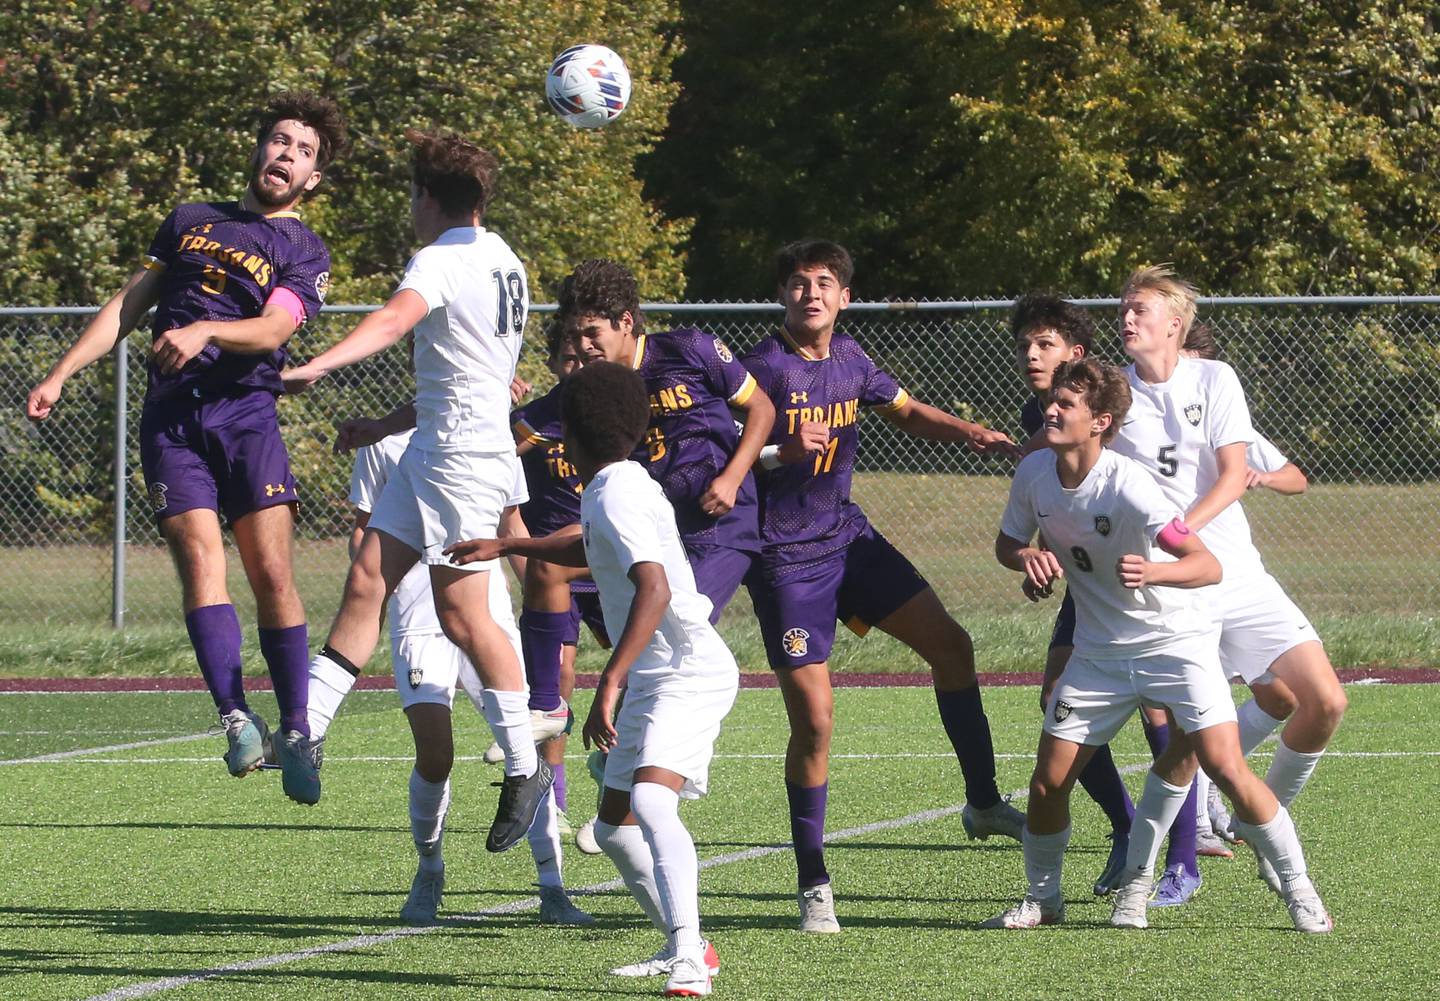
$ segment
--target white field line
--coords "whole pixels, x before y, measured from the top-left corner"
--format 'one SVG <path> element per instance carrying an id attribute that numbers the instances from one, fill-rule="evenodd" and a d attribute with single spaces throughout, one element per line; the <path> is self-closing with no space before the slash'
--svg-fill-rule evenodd
<path id="1" fill-rule="evenodd" d="M 161 745 L 199 740 L 215 735 L 210 732 L 201 733 L 82 749 L 76 749 L 21 759 L 0 759 L 0 765 L 23 765 L 49 763 L 75 759 L 82 759 L 94 755 Z"/>

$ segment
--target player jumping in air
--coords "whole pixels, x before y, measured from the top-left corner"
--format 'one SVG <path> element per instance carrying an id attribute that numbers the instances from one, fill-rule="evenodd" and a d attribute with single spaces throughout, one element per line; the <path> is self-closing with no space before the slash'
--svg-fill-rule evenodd
<path id="1" fill-rule="evenodd" d="M 834 703 L 828 665 L 837 619 L 862 634 L 875 625 L 916 652 L 930 667 L 942 722 L 964 773 L 967 803 L 961 818 L 969 837 L 1020 836 L 1023 816 L 1003 800 L 995 782 L 994 751 L 975 672 L 973 647 L 968 633 L 950 617 L 924 578 L 869 522 L 849 493 L 859 440 L 857 423 L 863 407 L 875 409 L 908 433 L 936 441 L 962 443 L 983 454 L 1016 455 L 1018 450 L 1008 437 L 916 401 L 869 358 L 854 339 L 834 329 L 839 314 L 849 303 L 853 265 L 847 250 L 829 241 L 811 240 L 783 247 L 776 260 L 777 291 L 785 310 L 784 327 L 745 356 L 743 363 L 775 406 L 777 418 L 762 458 L 761 491 L 762 575 L 752 592 L 770 665 L 777 673 L 790 723 L 785 775 L 798 872 L 801 931 L 839 932 L 823 846 Z"/>
<path id="2" fill-rule="evenodd" d="M 1182 357 L 1181 349 L 1194 322 L 1197 292 L 1165 266 L 1142 268 L 1131 275 L 1122 293 L 1121 328 L 1124 350 L 1134 360 L 1128 371 L 1134 401 L 1129 418 L 1112 447 L 1147 468 L 1168 497 L 1185 512 L 1186 525 L 1199 533 L 1225 569 L 1225 578 L 1211 599 L 1221 629 L 1221 660 L 1249 685 L 1279 679 L 1298 704 L 1284 730 L 1266 781 L 1283 806 L 1289 806 L 1311 775 L 1345 712 L 1347 699 L 1313 627 L 1263 565 L 1239 501 L 1251 480 L 1246 451 L 1255 438 L 1246 400 L 1234 371 L 1222 362 Z M 1281 723 L 1253 699 L 1240 709 L 1240 743 L 1247 754 Z M 1263 856 L 1259 858 L 1260 876 L 1278 893 L 1285 889 Z"/>
<path id="3" fill-rule="evenodd" d="M 152 510 L 176 564 L 187 631 L 225 729 L 228 746 L 224 759 L 231 774 L 241 778 L 262 765 L 271 743 L 268 726 L 246 703 L 241 674 L 241 630 L 227 587 L 220 518 L 227 521 L 256 600 L 259 643 L 274 685 L 284 740 L 297 745 L 307 738 L 307 635 L 304 611 L 293 581 L 292 552 L 296 486 L 275 414 L 289 338 L 322 306 L 329 283 L 330 256 L 321 239 L 301 222 L 296 209 L 346 144 L 346 128 L 334 102 L 309 93 L 286 93 L 272 98 L 261 117 L 248 186 L 238 202 L 182 204 L 170 213 L 153 239 L 143 265 L 102 309 L 27 400 L 27 415 L 38 422 L 49 415 L 69 377 L 108 352 L 155 306 L 152 350 L 140 427 L 141 459 Z"/>
<path id="4" fill-rule="evenodd" d="M 1235 804 L 1238 829 L 1283 876 L 1286 902 L 1298 931 L 1329 932 L 1331 922 L 1306 873 L 1305 860 L 1291 820 L 1270 789 L 1249 770 L 1240 751 L 1234 704 L 1219 663 L 1216 627 L 1201 589 L 1222 579 L 1221 564 L 1182 522 L 1178 510 L 1139 464 L 1103 447 L 1124 423 L 1131 399 L 1124 372 L 1089 359 L 1063 363 L 1055 373 L 1044 431 L 1049 450 L 1032 453 L 1018 468 L 995 547 L 1001 564 L 1024 574 L 1043 593 L 1063 574 L 1076 603 L 1075 649 L 1051 696 L 1032 781 L 1023 841 L 1029 890 L 1020 902 L 985 924 L 995 928 L 1030 928 L 1064 921 L 1061 864 L 1070 833 L 1069 792 L 1096 747 L 1109 741 L 1141 703 L 1168 709 L 1182 731 L 1149 772 L 1131 838 L 1129 864 L 1117 892 L 1112 924 L 1145 928 L 1149 878 L 1160 839 L 1185 796 L 1195 767 L 1195 757 L 1177 752 L 1181 745 L 1193 746 L 1203 765 Z M 1031 545 L 1037 534 L 1044 533 L 1046 548 Z"/>
<path id="5" fill-rule="evenodd" d="M 605 788 L 595 835 L 643 910 L 668 941 L 651 959 L 612 972 L 626 976 L 668 974 L 664 996 L 704 996 L 719 965 L 714 948 L 701 938 L 698 899 L 698 861 L 693 841 L 678 814 L 678 800 L 705 795 L 715 739 L 739 689 L 736 661 L 710 622 L 711 601 L 699 591 L 678 532 L 676 514 L 659 485 L 638 463 L 628 460 L 645 433 L 653 405 L 644 382 L 627 366 L 595 361 L 562 384 L 562 412 L 566 453 L 585 485 L 582 501 L 582 539 L 558 534 L 535 540 L 477 540 L 450 548 L 457 561 L 494 558 L 513 553 L 573 566 L 588 565 L 599 589 L 607 631 L 616 640 L 583 729 L 585 742 L 606 749 Z M 614 715 L 623 689 L 624 703 Z"/>
<path id="6" fill-rule="evenodd" d="M 466 537 L 493 536 L 518 464 L 508 424 L 510 393 L 528 308 L 525 268 L 503 240 L 480 224 L 494 188 L 498 165 L 492 155 L 454 134 L 406 130 L 406 138 L 414 147 L 411 208 L 416 234 L 427 245 L 413 257 L 395 295 L 332 348 L 285 375 L 287 388 L 303 389 L 332 370 L 362 360 L 415 331 L 416 431 L 371 518 L 347 578 L 343 600 L 323 649 L 310 664 L 312 737 L 294 759 L 281 759 L 286 793 L 301 803 L 319 801 L 319 743 L 344 696 L 377 644 L 383 604 L 417 560 L 428 565 L 437 615 L 446 636 L 467 654 L 485 687 L 485 717 L 505 754 L 505 778 L 486 848 L 503 852 L 527 832 L 553 777 L 533 745 L 524 672 L 505 633 L 489 611 L 487 574 L 499 568 L 484 562 L 458 569 L 440 553 L 443 547 Z"/>

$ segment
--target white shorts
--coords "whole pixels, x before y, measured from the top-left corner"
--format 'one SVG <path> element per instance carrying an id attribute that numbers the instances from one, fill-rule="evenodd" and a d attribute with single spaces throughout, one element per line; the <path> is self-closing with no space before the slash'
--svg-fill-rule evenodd
<path id="1" fill-rule="evenodd" d="M 431 565 L 450 565 L 442 550 L 457 541 L 476 538 L 495 538 L 501 514 L 514 484 L 517 459 L 513 452 L 492 453 L 432 452 L 408 447 L 370 516 L 369 527 L 385 532 L 419 553 L 421 562 Z M 457 569 L 472 571 L 486 571 L 499 568 L 495 561 L 471 563 Z"/>
<path id="2" fill-rule="evenodd" d="M 680 793 L 682 798 L 697 799 L 708 791 L 708 770 L 722 722 L 734 704 L 738 689 L 738 671 L 722 676 L 689 677 L 659 683 L 653 687 L 627 689 L 615 723 L 618 743 L 607 754 L 604 785 L 627 793 L 632 788 L 634 771 L 642 767 L 656 767 L 675 772 L 687 779 Z"/>
<path id="3" fill-rule="evenodd" d="M 1097 747 L 1109 742 L 1140 705 L 1170 709 L 1182 731 L 1188 734 L 1219 723 L 1237 721 L 1236 711 L 1229 686 L 1221 670 L 1214 646 L 1207 642 L 1182 655 L 1161 652 L 1130 660 L 1091 660 L 1073 654 L 1058 681 L 1046 713 L 1044 732 L 1068 741 Z"/>
<path id="4" fill-rule="evenodd" d="M 1230 586 L 1223 582 L 1209 590 L 1213 610 L 1222 627 L 1219 649 L 1220 658 L 1226 677 L 1239 677 L 1247 684 L 1268 680 L 1263 677 L 1280 656 L 1302 643 L 1319 640 L 1317 632 L 1304 614 L 1287 595 L 1277 580 L 1267 572 L 1243 577 Z"/>

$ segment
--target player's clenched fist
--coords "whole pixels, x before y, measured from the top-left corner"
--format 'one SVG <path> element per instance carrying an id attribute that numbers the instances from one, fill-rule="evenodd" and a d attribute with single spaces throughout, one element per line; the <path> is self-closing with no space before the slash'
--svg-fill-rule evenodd
<path id="1" fill-rule="evenodd" d="M 999 431 L 978 426 L 969 439 L 969 448 L 978 453 L 988 455 L 1000 455 L 1018 459 L 1022 454 L 1022 448 L 1010 439 L 1009 436 Z"/>
<path id="2" fill-rule="evenodd" d="M 1030 547 L 1021 550 L 1018 554 L 1024 565 L 1024 572 L 1027 580 L 1037 592 L 1047 592 L 1053 581 L 1063 577 L 1063 569 L 1055 555 L 1048 550 Z"/>
<path id="3" fill-rule="evenodd" d="M 34 422 L 46 419 L 61 395 L 63 383 L 47 379 L 36 386 L 30 393 L 27 399 L 26 410 L 27 417 Z"/>
<path id="4" fill-rule="evenodd" d="M 1117 573 L 1123 585 L 1128 588 L 1137 589 L 1150 583 L 1149 577 L 1153 564 L 1138 554 L 1128 554 L 1117 560 Z"/>
<path id="5" fill-rule="evenodd" d="M 809 455 L 822 451 L 830 440 L 830 430 L 826 422 L 802 420 L 796 431 L 779 449 L 778 457 L 782 463 L 788 464 L 801 462 Z"/>

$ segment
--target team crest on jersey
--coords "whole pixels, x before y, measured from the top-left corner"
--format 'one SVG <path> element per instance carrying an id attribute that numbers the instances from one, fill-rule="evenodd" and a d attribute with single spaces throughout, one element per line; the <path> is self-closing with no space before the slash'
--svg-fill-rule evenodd
<path id="1" fill-rule="evenodd" d="M 423 680 L 423 670 L 420 666 L 409 666 L 407 679 L 410 687 L 413 690 L 417 689 Z"/>
<path id="2" fill-rule="evenodd" d="M 725 364 L 729 364 L 734 361 L 734 357 L 731 351 L 725 343 L 719 338 L 714 338 L 713 345 L 718 356 Z"/>
<path id="3" fill-rule="evenodd" d="M 1184 415 L 1191 425 L 1198 427 L 1200 423 L 1202 415 L 1202 406 L 1198 403 L 1192 403 L 1184 408 Z"/>
<path id="4" fill-rule="evenodd" d="M 1111 522 L 1108 516 L 1104 515 L 1097 515 L 1094 520 L 1095 529 L 1101 536 L 1108 536 L 1111 530 Z"/>
<path id="5" fill-rule="evenodd" d="M 809 634 L 807 630 L 797 627 L 792 627 L 785 632 L 782 637 L 782 646 L 786 654 L 792 658 L 804 656 L 808 653 L 808 644 Z"/>
<path id="6" fill-rule="evenodd" d="M 330 273 L 327 271 L 319 274 L 315 280 L 315 289 L 318 299 L 322 304 L 326 299 L 330 284 Z"/>
<path id="7" fill-rule="evenodd" d="M 1060 723 L 1066 720 L 1071 714 L 1073 710 L 1073 705 L 1062 699 L 1056 701 L 1054 711 L 1054 719 L 1056 723 Z"/>
<path id="8" fill-rule="evenodd" d="M 149 487 L 149 498 L 152 505 L 152 509 L 156 512 L 163 511 L 166 507 L 168 502 L 166 497 L 168 486 L 163 483 L 155 483 Z"/>

